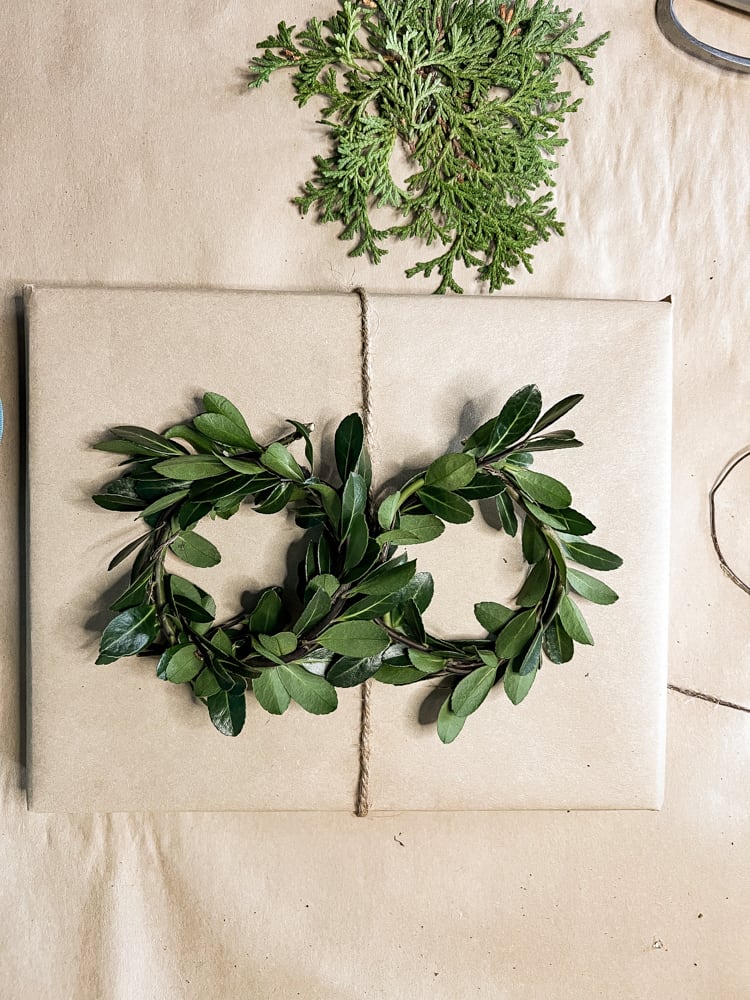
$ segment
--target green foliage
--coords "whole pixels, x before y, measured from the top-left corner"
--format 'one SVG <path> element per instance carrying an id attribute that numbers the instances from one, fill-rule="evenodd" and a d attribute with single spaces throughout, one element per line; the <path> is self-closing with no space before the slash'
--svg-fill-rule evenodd
<path id="1" fill-rule="evenodd" d="M 530 689 L 544 656 L 558 665 L 572 659 L 575 643 L 592 644 L 593 639 L 573 593 L 599 604 L 611 604 L 618 595 L 596 578 L 569 563 L 611 572 L 622 564 L 617 555 L 580 539 L 595 527 L 571 507 L 571 492 L 557 480 L 529 469 L 536 451 L 570 447 L 573 432 L 547 429 L 582 399 L 572 395 L 543 413 L 540 390 L 531 384 L 515 392 L 498 413 L 467 438 L 461 452 L 447 452 L 376 503 L 370 495 L 370 475 L 361 420 L 355 413 L 343 419 L 334 441 L 339 481 L 328 482 L 315 475 L 315 454 L 309 426 L 292 420 L 292 431 L 267 444 L 259 445 L 237 407 L 213 392 L 204 396 L 204 412 L 160 435 L 138 427 L 117 427 L 99 449 L 125 458 L 117 476 L 95 499 L 104 508 L 138 514 L 149 530 L 121 549 L 110 562 L 110 569 L 133 558 L 129 585 L 111 608 L 116 615 L 103 631 L 98 664 L 137 654 L 158 656 L 157 677 L 176 684 L 189 684 L 221 734 L 236 736 L 245 723 L 247 689 L 266 712 L 281 716 L 293 702 L 312 714 L 328 714 L 338 706 L 337 688 L 355 687 L 369 680 L 399 686 L 438 680 L 449 689 L 437 721 L 438 737 L 447 744 L 458 736 L 466 720 L 501 684 L 511 701 L 518 704 Z M 521 547 L 529 569 L 512 607 L 488 599 L 477 603 L 474 614 L 488 635 L 476 642 L 430 635 L 421 618 L 433 598 L 434 580 L 398 547 L 418 545 L 438 537 L 447 523 L 468 522 L 477 501 L 495 497 L 502 530 L 513 536 L 521 523 Z M 310 537 L 295 596 L 274 585 L 258 593 L 254 606 L 218 623 L 213 596 L 168 568 L 175 559 L 196 567 L 216 566 L 221 557 L 217 547 L 194 530 L 203 518 L 233 517 L 246 502 L 258 513 L 290 511 Z M 303 448 L 305 467 L 292 453 Z"/>
<path id="2" fill-rule="evenodd" d="M 390 236 L 437 247 L 434 256 L 409 268 L 407 276 L 439 274 L 438 293 L 463 291 L 454 274 L 457 263 L 475 269 L 492 291 L 512 282 L 511 271 L 520 265 L 532 271 L 532 247 L 564 231 L 551 199 L 556 152 L 568 142 L 559 134 L 563 122 L 581 103 L 560 86 L 560 73 L 567 62 L 587 85 L 593 82 L 590 63 L 608 35 L 579 46 L 583 18 L 549 0 L 518 0 L 501 5 L 495 0 L 341 0 L 339 11 L 323 22 L 313 17 L 301 32 L 281 21 L 276 33 L 257 44 L 263 54 L 250 61 L 250 88 L 261 87 L 277 70 L 292 69 L 297 103 L 302 107 L 313 98 L 323 99 L 322 122 L 330 132 L 331 156 L 315 156 L 316 171 L 295 201 L 304 215 L 315 208 L 321 221 L 341 224 L 341 239 L 356 241 L 351 256 L 367 255 L 377 264 L 387 252 L 384 245 Z M 390 164 L 396 146 L 406 156 L 411 173 L 401 185 L 394 177 Z M 389 210 L 394 221 L 378 221 Z"/>

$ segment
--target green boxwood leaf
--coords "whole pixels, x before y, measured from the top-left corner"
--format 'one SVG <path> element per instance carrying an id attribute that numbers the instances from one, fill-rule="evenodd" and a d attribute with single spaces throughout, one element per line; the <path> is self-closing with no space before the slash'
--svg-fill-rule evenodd
<path id="1" fill-rule="evenodd" d="M 186 488 L 165 495 L 156 500 L 141 512 L 140 517 L 144 519 L 152 516 L 163 511 L 172 506 L 179 503 L 187 497 L 189 492 Z"/>
<path id="2" fill-rule="evenodd" d="M 382 628 L 373 622 L 367 621 L 353 621 L 334 624 L 323 632 L 318 638 L 319 645 L 335 653 L 359 659 L 375 656 L 384 651 L 390 643 L 388 635 Z"/>
<path id="3" fill-rule="evenodd" d="M 477 470 L 474 458 L 464 453 L 449 453 L 433 461 L 426 471 L 425 478 L 426 487 L 436 488 L 445 491 L 454 491 L 468 486 L 474 478 Z"/>
<path id="4" fill-rule="evenodd" d="M 378 682 L 396 686 L 406 685 L 425 680 L 429 675 L 411 666 L 403 666 L 392 664 L 385 664 L 373 675 L 373 679 Z"/>
<path id="5" fill-rule="evenodd" d="M 178 481 L 187 482 L 219 477 L 227 473 L 227 467 L 220 458 L 206 455 L 187 455 L 182 457 L 165 460 L 154 465 L 154 470 L 162 476 Z"/>
<path id="6" fill-rule="evenodd" d="M 268 475 L 260 464 L 246 460 L 222 455 L 221 458 L 222 463 L 232 470 L 242 475 L 251 477 Z"/>
<path id="7" fill-rule="evenodd" d="M 571 493 L 565 485 L 552 477 L 519 467 L 510 473 L 524 492 L 539 504 L 556 510 L 568 508 L 571 502 Z"/>
<path id="8" fill-rule="evenodd" d="M 439 712 L 437 722 L 437 730 L 440 740 L 445 744 L 449 744 L 453 742 L 460 733 L 466 721 L 466 717 L 458 715 L 451 710 L 451 695 L 444 702 Z"/>
<path id="9" fill-rule="evenodd" d="M 522 660 L 518 669 L 518 673 L 522 676 L 526 676 L 532 672 L 536 672 L 540 664 L 543 638 L 543 633 L 541 628 L 536 634 L 531 644 L 527 650 Z"/>
<path id="10" fill-rule="evenodd" d="M 326 673 L 326 679 L 335 686 L 344 688 L 357 686 L 363 683 L 375 674 L 380 668 L 383 662 L 382 655 L 358 659 L 349 657 L 341 657 L 332 664 Z"/>
<path id="11" fill-rule="evenodd" d="M 402 590 L 414 578 L 416 571 L 416 560 L 407 561 L 403 560 L 399 561 L 392 560 L 375 569 L 359 582 L 355 588 L 354 592 L 375 596 L 387 596 Z"/>
<path id="12" fill-rule="evenodd" d="M 129 543 L 118 552 L 112 559 L 108 565 L 107 570 L 110 571 L 115 568 L 120 564 L 141 546 L 150 537 L 150 533 L 146 533 L 135 540 Z"/>
<path id="13" fill-rule="evenodd" d="M 355 413 L 345 417 L 337 429 L 335 435 L 334 447 L 336 464 L 342 483 L 346 481 L 349 475 L 355 470 L 363 448 L 364 438 L 364 431 L 362 421 L 359 415 Z"/>
<path id="14" fill-rule="evenodd" d="M 533 607 L 540 603 L 545 593 L 550 579 L 551 567 L 548 559 L 544 558 L 533 566 L 516 598 L 516 602 L 519 607 Z"/>
<path id="15" fill-rule="evenodd" d="M 258 636 L 258 641 L 260 645 L 274 656 L 281 658 L 292 654 L 298 646 L 298 637 L 292 632 L 280 632 L 272 635 L 262 634 Z"/>
<path id="16" fill-rule="evenodd" d="M 112 493 L 107 493 L 103 494 L 95 494 L 92 498 L 95 503 L 102 508 L 107 510 L 119 512 L 130 511 L 139 511 L 145 506 L 143 500 L 135 496 L 135 497 Z"/>
<path id="17" fill-rule="evenodd" d="M 522 675 L 514 670 L 509 666 L 504 673 L 504 689 L 509 699 L 515 706 L 521 703 L 529 692 L 537 675 L 538 670 Z"/>
<path id="18" fill-rule="evenodd" d="M 496 641 L 495 650 L 497 656 L 502 659 L 509 659 L 521 653 L 535 632 L 537 625 L 537 616 L 535 608 L 516 614 L 501 630 Z"/>
<path id="19" fill-rule="evenodd" d="M 121 657 L 134 655 L 146 648 L 155 640 L 158 630 L 155 608 L 150 605 L 138 605 L 122 612 L 109 622 L 102 635 L 97 663 L 109 663 Z"/>
<path id="20" fill-rule="evenodd" d="M 543 559 L 547 552 L 547 545 L 543 536 L 531 517 L 527 515 L 525 518 L 522 534 L 522 550 L 524 558 L 529 564 L 534 564 Z"/>
<path id="21" fill-rule="evenodd" d="M 321 621 L 331 610 L 331 598 L 323 588 L 316 588 L 293 627 L 293 632 L 300 635 Z"/>
<path id="22" fill-rule="evenodd" d="M 392 528 L 393 522 L 398 511 L 401 498 L 401 492 L 397 491 L 384 499 L 378 509 L 378 522 L 380 526 L 384 531 L 388 531 Z"/>
<path id="23" fill-rule="evenodd" d="M 110 610 L 117 612 L 143 604 L 148 590 L 151 575 L 149 569 L 147 569 L 135 579 L 123 594 L 110 606 Z"/>
<path id="24" fill-rule="evenodd" d="M 293 700 L 309 713 L 318 715 L 327 714 L 335 710 L 338 704 L 338 698 L 336 690 L 330 682 L 321 676 L 309 673 L 301 666 L 297 664 L 292 663 L 278 666 L 279 677 L 283 685 Z"/>
<path id="25" fill-rule="evenodd" d="M 573 638 L 566 632 L 558 613 L 544 632 L 544 652 L 551 662 L 557 664 L 563 664 L 568 662 L 572 659 L 574 652 Z"/>
<path id="26" fill-rule="evenodd" d="M 362 520 L 365 511 L 367 499 L 367 489 L 364 479 L 356 473 L 351 473 L 347 478 L 342 494 L 341 511 L 341 531 L 340 535 L 342 542 L 348 538 L 355 522 Z"/>
<path id="27" fill-rule="evenodd" d="M 409 659 L 414 667 L 425 674 L 433 674 L 443 669 L 446 663 L 446 657 L 433 653 L 428 653 L 415 649 L 409 648 L 408 653 Z"/>
<path id="28" fill-rule="evenodd" d="M 205 666 L 193 683 L 193 692 L 197 698 L 206 699 L 221 692 L 222 688 L 212 670 Z"/>
<path id="29" fill-rule="evenodd" d="M 559 616 L 564 629 L 572 639 L 581 644 L 594 645 L 594 640 L 583 615 L 573 600 L 566 593 L 561 600 L 558 611 Z"/>
<path id="30" fill-rule="evenodd" d="M 299 483 L 304 482 L 305 477 L 300 467 L 288 449 L 278 441 L 268 447 L 261 455 L 260 460 L 264 466 L 283 478 Z"/>
<path id="31" fill-rule="evenodd" d="M 221 414 L 213 413 L 206 413 L 196 416 L 193 420 L 193 424 L 199 432 L 212 441 L 222 444 L 251 451 L 257 448 L 255 441 L 248 431 L 229 418 Z"/>
<path id="32" fill-rule="evenodd" d="M 191 426 L 183 424 L 178 424 L 173 426 L 164 432 L 164 436 L 170 440 L 177 438 L 186 442 L 192 446 L 197 452 L 205 454 L 212 454 L 216 448 L 215 444 Z"/>
<path id="33" fill-rule="evenodd" d="M 556 422 L 578 404 L 584 398 L 583 394 L 574 394 L 564 398 L 544 412 L 533 428 L 532 433 L 536 434 Z"/>
<path id="34" fill-rule="evenodd" d="M 252 437 L 245 419 L 237 407 L 225 397 L 217 393 L 208 392 L 203 395 L 203 406 L 208 413 L 218 414 L 228 419 L 251 438 Z M 255 444 L 253 450 L 257 451 L 261 450 L 259 446 Z"/>
<path id="35" fill-rule="evenodd" d="M 615 603 L 619 598 L 616 592 L 607 585 L 586 573 L 569 567 L 568 572 L 568 582 L 571 588 L 581 596 L 597 604 L 608 605 Z"/>
<path id="36" fill-rule="evenodd" d="M 170 546 L 171 551 L 180 559 L 190 565 L 198 567 L 212 567 L 221 562 L 221 556 L 218 550 L 211 542 L 191 530 L 181 531 L 173 541 Z"/>
<path id="37" fill-rule="evenodd" d="M 477 668 L 460 680 L 453 692 L 450 704 L 452 711 L 457 715 L 465 717 L 471 714 L 478 709 L 489 693 L 494 684 L 497 672 L 497 665 Z"/>
<path id="38" fill-rule="evenodd" d="M 484 628 L 491 633 L 497 633 L 508 623 L 515 613 L 514 611 L 500 604 L 493 602 L 480 602 L 474 605 L 474 612 L 478 622 Z"/>
<path id="39" fill-rule="evenodd" d="M 288 709 L 291 700 L 291 696 L 283 684 L 279 672 L 279 667 L 263 670 L 259 677 L 254 678 L 252 682 L 252 689 L 258 703 L 268 714 L 281 715 Z"/>
<path id="40" fill-rule="evenodd" d="M 530 431 L 541 411 L 541 395 L 536 385 L 527 385 L 514 393 L 504 405 L 499 415 L 483 425 L 466 440 L 465 450 L 481 457 L 494 453 L 519 440 Z"/>
<path id="41" fill-rule="evenodd" d="M 185 454 L 185 449 L 163 436 L 141 427 L 127 425 L 110 428 L 115 438 L 130 442 L 138 446 L 141 451 L 155 457 L 162 456 Z"/>
<path id="42" fill-rule="evenodd" d="M 564 543 L 564 548 L 569 557 L 575 561 L 592 569 L 603 571 L 615 570 L 622 566 L 623 561 L 621 557 L 601 547 L 577 540 Z"/>
<path id="43" fill-rule="evenodd" d="M 377 539 L 379 544 L 394 544 L 399 545 L 420 544 L 434 540 L 444 532 L 444 523 L 434 515 L 430 514 L 426 515 L 401 515 L 399 527 L 380 535 Z"/>
<path id="44" fill-rule="evenodd" d="M 186 683 L 197 677 L 203 667 L 203 661 L 198 657 L 196 648 L 192 643 L 176 646 L 163 653 L 162 660 L 167 657 L 162 667 L 161 661 L 159 666 L 163 671 L 166 679 L 176 684 Z"/>
<path id="45" fill-rule="evenodd" d="M 420 614 L 424 614 L 431 602 L 434 595 L 434 583 L 432 575 L 427 572 L 419 572 L 414 575 L 407 585 L 398 592 L 398 605 L 405 606 L 409 601 L 413 602 Z"/>
<path id="46" fill-rule="evenodd" d="M 246 705 L 244 693 L 236 695 L 223 691 L 207 698 L 206 703 L 212 723 L 219 732 L 228 736 L 238 736 L 244 726 L 246 715 Z"/>
<path id="47" fill-rule="evenodd" d="M 468 486 L 458 491 L 458 495 L 469 501 L 474 501 L 496 497 L 505 491 L 505 484 L 501 478 L 487 473 L 478 473 Z"/>
<path id="48" fill-rule="evenodd" d="M 473 508 L 466 500 L 452 492 L 436 487 L 425 487 L 417 492 L 418 497 L 431 513 L 450 523 L 468 523 L 473 517 Z"/>
<path id="49" fill-rule="evenodd" d="M 381 617 L 395 607 L 398 603 L 398 594 L 391 594 L 385 596 L 367 595 L 360 600 L 346 606 L 337 617 L 336 621 L 371 620 Z"/>
<path id="50" fill-rule="evenodd" d="M 518 524 L 517 518 L 512 499 L 505 490 L 496 496 L 496 506 L 503 530 L 507 534 L 511 537 L 515 537 L 517 532 Z"/>

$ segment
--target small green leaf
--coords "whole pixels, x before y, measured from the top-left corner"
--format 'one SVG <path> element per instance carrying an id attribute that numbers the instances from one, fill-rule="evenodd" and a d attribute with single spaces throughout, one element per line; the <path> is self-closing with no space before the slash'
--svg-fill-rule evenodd
<path id="1" fill-rule="evenodd" d="M 557 664 L 563 664 L 568 662 L 572 659 L 574 652 L 573 640 L 563 625 L 558 613 L 544 632 L 544 652 L 551 662 Z"/>
<path id="2" fill-rule="evenodd" d="M 364 438 L 364 431 L 362 421 L 359 415 L 355 413 L 348 416 L 341 422 L 335 434 L 334 448 L 336 464 L 342 483 L 346 481 L 349 475 L 355 470 L 363 448 Z"/>
<path id="3" fill-rule="evenodd" d="M 380 526 L 384 531 L 388 531 L 392 528 L 393 522 L 398 511 L 401 498 L 401 492 L 397 491 L 384 499 L 380 505 L 378 511 L 378 522 Z"/>
<path id="4" fill-rule="evenodd" d="M 462 730 L 467 717 L 458 715 L 451 709 L 451 695 L 444 702 L 439 712 L 437 722 L 437 732 L 440 739 L 444 744 L 450 744 L 455 740 Z"/>
<path id="5" fill-rule="evenodd" d="M 364 558 L 367 552 L 369 541 L 368 525 L 363 512 L 353 519 L 349 531 L 343 572 L 348 573 L 356 568 Z"/>
<path id="6" fill-rule="evenodd" d="M 484 424 L 466 441 L 465 450 L 481 457 L 498 452 L 503 448 L 519 440 L 530 431 L 541 411 L 541 395 L 536 385 L 527 385 L 514 393 L 505 404 L 497 417 Z"/>
<path id="7" fill-rule="evenodd" d="M 594 645 L 594 640 L 583 615 L 577 605 L 568 595 L 564 595 L 559 606 L 558 613 L 564 629 L 572 639 L 581 644 Z"/>
<path id="8" fill-rule="evenodd" d="M 183 457 L 165 460 L 154 465 L 154 470 L 163 476 L 179 481 L 190 482 L 203 479 L 219 477 L 226 474 L 228 468 L 220 458 L 203 455 L 188 455 Z"/>
<path id="9" fill-rule="evenodd" d="M 203 399 L 203 406 L 208 413 L 218 414 L 228 419 L 233 423 L 248 436 L 252 439 L 247 423 L 238 408 L 225 397 L 216 393 L 209 392 L 204 394 Z M 253 451 L 261 451 L 260 447 L 254 443 Z"/>
<path id="10" fill-rule="evenodd" d="M 469 501 L 475 501 L 485 499 L 494 498 L 504 492 L 506 488 L 505 484 L 501 478 L 497 476 L 485 473 L 478 473 L 467 487 L 457 491 L 460 496 Z"/>
<path id="11" fill-rule="evenodd" d="M 512 499 L 508 493 L 505 491 L 496 496 L 496 506 L 503 530 L 511 537 L 515 537 L 518 527 L 518 523 Z"/>
<path id="12" fill-rule="evenodd" d="M 146 569 L 143 573 L 136 577 L 124 593 L 110 606 L 110 610 L 117 612 L 143 604 L 149 587 L 151 576 L 150 569 Z"/>
<path id="13" fill-rule="evenodd" d="M 140 498 L 111 493 L 95 494 L 92 498 L 97 505 L 104 509 L 117 512 L 136 511 L 143 509 L 145 503 Z"/>
<path id="14" fill-rule="evenodd" d="M 509 659 L 521 653 L 535 632 L 537 625 L 537 616 L 535 608 L 516 614 L 501 630 L 496 641 L 495 650 L 497 656 L 502 659 Z"/>
<path id="15" fill-rule="evenodd" d="M 140 450 L 153 456 L 181 455 L 185 453 L 184 449 L 163 436 L 144 428 L 126 425 L 111 428 L 111 433 L 118 439 L 123 439 L 138 446 Z"/>
<path id="16" fill-rule="evenodd" d="M 477 710 L 485 699 L 494 685 L 497 672 L 497 665 L 476 668 L 459 682 L 452 694 L 450 706 L 453 712 L 457 715 L 465 717 Z"/>
<path id="17" fill-rule="evenodd" d="M 177 424 L 170 428 L 164 432 L 164 437 L 170 440 L 177 438 L 186 442 L 192 446 L 197 452 L 205 454 L 212 454 L 216 449 L 216 445 L 210 440 L 196 430 L 191 426 L 183 424 Z"/>
<path id="18" fill-rule="evenodd" d="M 373 679 L 377 682 L 395 686 L 400 686 L 423 681 L 430 676 L 415 668 L 410 666 L 403 666 L 391 664 L 385 664 L 373 675 Z"/>
<path id="19" fill-rule="evenodd" d="M 386 596 L 401 590 L 414 578 L 416 571 L 416 560 L 397 562 L 392 560 L 375 569 L 360 581 L 354 589 L 354 592 L 376 596 Z"/>
<path id="20" fill-rule="evenodd" d="M 189 643 L 168 650 L 163 656 L 171 654 L 164 666 L 165 678 L 175 684 L 187 683 L 197 677 L 203 667 L 203 661 L 198 657 L 196 647 Z"/>
<path id="21" fill-rule="evenodd" d="M 247 431 L 232 420 L 223 415 L 214 413 L 206 413 L 196 416 L 193 420 L 193 424 L 200 433 L 210 440 L 220 444 L 252 451 L 257 448 L 255 441 Z"/>
<path id="22" fill-rule="evenodd" d="M 252 682 L 252 689 L 258 703 L 268 714 L 282 715 L 289 706 L 291 698 L 289 693 L 284 686 L 279 675 L 279 668 L 275 667 L 263 670 L 259 677 L 254 678 Z"/>
<path id="23" fill-rule="evenodd" d="M 556 510 L 568 508 L 571 502 L 571 494 L 567 487 L 552 477 L 519 467 L 510 473 L 524 492 L 539 504 Z"/>
<path id="24" fill-rule="evenodd" d="M 208 667 L 205 667 L 193 682 L 193 692 L 197 698 L 206 699 L 221 692 L 222 689 L 216 677 Z"/>
<path id="25" fill-rule="evenodd" d="M 533 672 L 535 673 L 540 665 L 543 636 L 541 628 L 536 634 L 532 642 L 526 652 L 518 669 L 518 673 L 523 677 Z"/>
<path id="26" fill-rule="evenodd" d="M 331 599 L 341 586 L 338 579 L 331 574 L 320 574 L 312 577 L 308 583 L 305 592 L 305 600 L 309 600 L 315 590 L 322 589 Z"/>
<path id="27" fill-rule="evenodd" d="M 354 523 L 362 519 L 365 511 L 367 499 L 367 489 L 364 479 L 356 473 L 351 473 L 347 478 L 342 494 L 341 511 L 341 540 L 345 541 L 349 537 Z"/>
<path id="28" fill-rule="evenodd" d="M 300 635 L 321 621 L 331 610 L 331 599 L 324 589 L 318 588 L 313 590 L 312 596 L 305 606 L 293 628 L 293 632 Z"/>
<path id="29" fill-rule="evenodd" d="M 444 532 L 444 523 L 433 514 L 426 515 L 401 515 L 399 527 L 377 537 L 378 544 L 395 544 L 399 545 L 420 544 L 434 540 Z"/>
<path id="30" fill-rule="evenodd" d="M 329 485 L 313 477 L 307 480 L 305 485 L 320 496 L 322 506 L 330 522 L 335 528 L 339 525 L 341 517 L 341 500 L 337 492 Z"/>
<path id="31" fill-rule="evenodd" d="M 291 663 L 277 667 L 281 682 L 293 700 L 309 713 L 318 715 L 327 714 L 335 710 L 338 704 L 338 698 L 336 690 L 330 682 L 321 676 L 309 673 L 301 666 L 297 664 Z"/>
<path id="32" fill-rule="evenodd" d="M 601 571 L 609 571 L 617 569 L 622 566 L 623 560 L 617 555 L 601 547 L 577 540 L 572 542 L 565 542 L 564 547 L 565 551 L 574 561 L 593 569 Z"/>
<path id="33" fill-rule="evenodd" d="M 513 618 L 515 612 L 512 610 L 500 604 L 493 602 L 480 602 L 474 605 L 474 612 L 478 622 L 484 628 L 491 633 L 496 633 Z"/>
<path id="34" fill-rule="evenodd" d="M 206 701 L 211 720 L 216 729 L 225 736 L 238 736 L 245 724 L 246 710 L 246 705 L 244 693 L 240 695 L 234 695 L 222 690 L 221 692 L 208 697 Z"/>
<path id="35" fill-rule="evenodd" d="M 454 491 L 468 486 L 474 478 L 477 470 L 475 461 L 470 455 L 463 453 L 449 453 L 435 460 L 428 468 L 425 475 L 425 486 L 447 491 Z"/>
<path id="36" fill-rule="evenodd" d="M 258 641 L 260 645 L 274 656 L 280 658 L 290 655 L 294 652 L 298 644 L 298 637 L 292 632 L 280 632 L 273 635 L 262 634 L 258 636 Z"/>
<path id="37" fill-rule="evenodd" d="M 446 657 L 435 653 L 429 653 L 410 648 L 408 651 L 409 658 L 413 666 L 425 674 L 432 674 L 444 669 L 446 662 Z"/>
<path id="38" fill-rule="evenodd" d="M 546 591 L 550 578 L 551 569 L 549 560 L 544 558 L 533 566 L 516 598 L 516 602 L 519 607 L 533 607 L 540 603 Z"/>
<path id="39" fill-rule="evenodd" d="M 274 442 L 261 455 L 260 460 L 264 466 L 283 478 L 302 483 L 305 478 L 299 465 L 286 447 L 278 442 Z"/>
<path id="40" fill-rule="evenodd" d="M 504 674 L 504 689 L 508 697 L 513 704 L 517 705 L 522 702 L 529 692 L 537 675 L 538 670 L 522 675 L 514 670 L 509 665 Z"/>
<path id="41" fill-rule="evenodd" d="M 398 592 L 398 604 L 404 606 L 411 600 L 419 612 L 423 615 L 431 603 L 434 593 L 434 582 L 431 574 L 427 572 L 420 572 L 415 574 L 408 584 Z"/>
<path id="42" fill-rule="evenodd" d="M 248 619 L 250 630 L 254 633 L 271 634 L 277 627 L 281 618 L 282 604 L 280 589 L 272 587 L 263 591 Z"/>
<path id="43" fill-rule="evenodd" d="M 146 540 L 150 538 L 150 533 L 146 533 L 135 540 L 129 543 L 114 556 L 108 565 L 107 570 L 110 571 L 118 566 L 134 552 L 142 546 Z"/>
<path id="44" fill-rule="evenodd" d="M 222 455 L 221 458 L 222 463 L 232 470 L 245 476 L 256 476 L 266 474 L 262 466 L 258 463 Z"/>
<path id="45" fill-rule="evenodd" d="M 447 522 L 461 524 L 470 522 L 473 517 L 473 508 L 466 500 L 452 492 L 436 487 L 425 487 L 417 492 L 418 497 L 429 511 Z"/>
<path id="46" fill-rule="evenodd" d="M 586 573 L 570 568 L 568 568 L 568 581 L 571 588 L 581 596 L 597 604 L 604 605 L 609 605 L 614 603 L 619 599 L 617 593 L 607 585 Z"/>
<path id="47" fill-rule="evenodd" d="M 170 545 L 171 551 L 180 559 L 190 565 L 205 568 L 217 565 L 221 560 L 221 556 L 217 548 L 209 541 L 191 530 L 180 532 Z"/>
<path id="48" fill-rule="evenodd" d="M 363 683 L 375 674 L 380 668 L 382 664 L 382 655 L 359 659 L 348 657 L 342 657 L 336 660 L 327 671 L 326 678 L 329 682 L 337 687 L 354 687 Z"/>
<path id="49" fill-rule="evenodd" d="M 578 404 L 584 398 L 583 394 L 574 394 L 564 398 L 544 412 L 533 428 L 532 433 L 536 434 L 556 422 Z"/>
<path id="50" fill-rule="evenodd" d="M 522 550 L 524 558 L 529 564 L 534 564 L 543 559 L 547 551 L 547 546 L 544 537 L 535 524 L 532 518 L 528 514 L 525 518 L 522 535 Z"/>
<path id="51" fill-rule="evenodd" d="M 359 659 L 373 657 L 384 651 L 390 643 L 388 635 L 382 628 L 373 622 L 367 621 L 353 621 L 334 624 L 323 632 L 318 638 L 319 645 L 335 653 Z"/>
<path id="52" fill-rule="evenodd" d="M 346 606 L 336 617 L 336 621 L 365 620 L 372 620 L 381 617 L 395 607 L 398 603 L 398 594 L 390 594 L 385 596 L 367 595 L 360 600 Z"/>
<path id="53" fill-rule="evenodd" d="M 110 662 L 121 657 L 134 655 L 146 648 L 154 641 L 158 633 L 155 608 L 150 605 L 141 605 L 124 610 L 108 623 L 102 635 L 97 663 Z"/>
<path id="54" fill-rule="evenodd" d="M 144 510 L 138 516 L 144 519 L 161 512 L 179 503 L 187 497 L 189 492 L 186 488 L 163 496 L 155 501 Z"/>

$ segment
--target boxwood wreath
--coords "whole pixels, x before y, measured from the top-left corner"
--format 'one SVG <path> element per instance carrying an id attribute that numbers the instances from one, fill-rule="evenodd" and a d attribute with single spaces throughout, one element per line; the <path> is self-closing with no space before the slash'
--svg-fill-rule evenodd
<path id="1" fill-rule="evenodd" d="M 279 70 L 292 70 L 297 103 L 302 107 L 315 97 L 324 101 L 321 122 L 329 131 L 331 154 L 315 156 L 315 172 L 295 201 L 303 215 L 314 209 L 321 221 L 340 223 L 342 240 L 356 240 L 351 256 L 367 255 L 373 263 L 380 263 L 390 237 L 439 247 L 437 253 L 407 269 L 407 276 L 439 274 L 438 293 L 463 291 L 454 274 L 457 263 L 475 270 L 491 291 L 514 282 L 510 272 L 521 265 L 531 272 L 532 247 L 564 232 L 547 189 L 554 186 L 555 153 L 568 142 L 560 134 L 561 125 L 582 103 L 559 85 L 560 74 L 567 63 L 587 85 L 594 83 L 590 63 L 608 35 L 578 45 L 584 18 L 547 0 L 503 2 L 488 0 L 341 0 L 339 11 L 322 21 L 312 17 L 301 32 L 281 21 L 276 31 L 256 46 L 264 52 L 250 61 L 250 88 L 261 87 Z M 390 163 L 396 146 L 406 155 L 410 175 L 401 184 L 395 176 Z M 389 210 L 395 218 L 389 225 L 381 210 Z"/>
<path id="2" fill-rule="evenodd" d="M 514 705 L 526 698 L 545 657 L 557 665 L 571 660 L 575 643 L 593 644 L 592 636 L 574 595 L 605 606 L 618 599 L 611 587 L 572 564 L 598 570 L 615 570 L 621 558 L 582 539 L 595 529 L 591 521 L 572 507 L 570 490 L 558 480 L 531 469 L 535 453 L 581 446 L 572 430 L 550 428 L 583 398 L 570 395 L 543 413 L 539 388 L 529 384 L 513 394 L 498 414 L 468 436 L 461 451 L 446 453 L 374 504 L 371 500 L 371 472 L 360 416 L 349 414 L 335 432 L 334 450 L 339 482 L 329 482 L 317 475 L 310 426 L 290 419 L 291 432 L 268 444 L 259 444 L 238 409 L 222 395 L 206 393 L 203 413 L 160 434 L 135 426 L 118 426 L 95 448 L 124 456 L 122 472 L 93 499 L 106 510 L 134 512 L 146 530 L 113 557 L 110 570 L 135 554 L 128 588 L 110 608 L 117 613 L 101 635 L 99 665 L 137 654 L 157 655 L 156 677 L 177 684 L 189 684 L 219 732 L 236 737 L 245 723 L 247 690 L 268 713 L 282 715 L 293 700 L 309 713 L 326 714 L 337 708 L 337 688 L 358 686 L 370 679 L 394 686 L 442 680 L 448 690 L 436 724 L 441 741 L 450 743 L 498 684 Z M 422 620 L 433 595 L 433 580 L 405 550 L 437 538 L 448 523 L 463 524 L 471 521 L 477 501 L 494 500 L 502 531 L 519 538 L 528 572 L 511 608 L 487 599 L 474 604 L 475 616 L 488 635 L 479 639 L 445 638 L 428 632 Z M 263 589 L 252 607 L 219 624 L 212 595 L 166 566 L 168 555 L 196 568 L 218 565 L 221 553 L 195 530 L 204 517 L 229 519 L 248 501 L 258 513 L 270 515 L 290 509 L 309 538 L 294 601 L 286 598 L 278 585 Z M 304 443 L 304 466 L 297 461 L 288 447 L 296 440 Z"/>

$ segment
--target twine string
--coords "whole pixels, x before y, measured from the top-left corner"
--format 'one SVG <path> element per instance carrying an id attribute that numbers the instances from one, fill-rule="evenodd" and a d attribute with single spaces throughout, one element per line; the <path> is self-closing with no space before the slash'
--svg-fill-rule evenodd
<path id="1" fill-rule="evenodd" d="M 361 332 L 361 374 L 362 412 L 365 446 L 371 459 L 374 455 L 375 449 L 372 415 L 372 361 L 371 357 L 372 343 L 371 312 L 369 296 L 365 288 L 359 287 L 353 290 L 360 300 Z M 368 679 L 361 688 L 359 747 L 359 773 L 356 796 L 355 813 L 357 817 L 367 817 L 370 806 L 370 782 L 372 681 Z M 371 504 L 371 495 L 367 504 Z"/>

